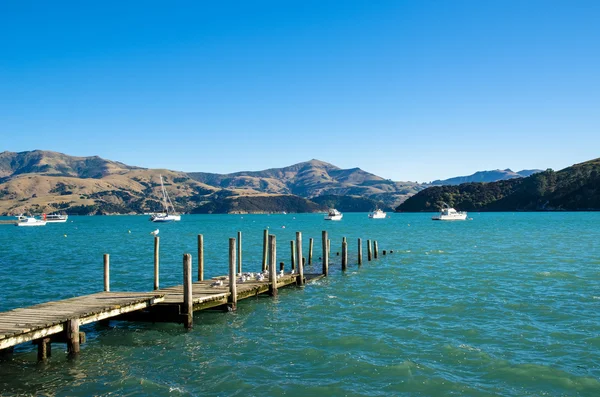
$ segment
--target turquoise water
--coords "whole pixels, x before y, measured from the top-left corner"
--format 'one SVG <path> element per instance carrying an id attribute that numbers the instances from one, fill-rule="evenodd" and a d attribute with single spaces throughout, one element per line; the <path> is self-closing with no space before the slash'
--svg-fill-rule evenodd
<path id="1" fill-rule="evenodd" d="M 302 288 L 286 288 L 275 299 L 265 296 L 240 301 L 237 312 L 195 313 L 193 331 L 185 331 L 181 325 L 112 322 L 108 328 L 93 324 L 84 329 L 89 337 L 78 359 L 66 360 L 66 345 L 53 345 L 53 357 L 45 364 L 36 364 L 36 352 L 28 345 L 20 347 L 10 359 L 0 362 L 0 395 L 113 396 L 163 395 L 176 396 L 379 396 L 407 395 L 424 396 L 600 396 L 600 213 L 470 213 L 471 222 L 433 222 L 428 214 L 391 214 L 387 220 L 369 220 L 366 213 L 347 213 L 341 222 L 325 222 L 320 214 L 256 215 L 185 215 L 180 223 L 159 225 L 161 241 L 161 287 L 182 283 L 182 254 L 190 252 L 196 261 L 196 234 L 204 234 L 207 277 L 227 274 L 228 239 L 243 231 L 243 268 L 251 272 L 260 269 L 263 231 L 267 227 L 278 239 L 278 260 L 289 266 L 289 242 L 302 230 L 306 256 L 309 237 L 315 238 L 315 259 L 321 256 L 321 230 L 328 230 L 332 248 L 330 277 Z M 151 290 L 153 285 L 153 238 L 149 233 L 157 227 L 142 216 L 116 216 L 112 217 L 71 217 L 69 223 L 29 229 L 0 225 L 1 310 L 100 291 L 103 287 L 103 253 L 111 253 L 111 290 Z M 380 259 L 368 262 L 356 267 L 356 239 L 379 241 Z M 350 266 L 344 274 L 340 269 L 341 240 L 348 237 Z M 395 253 L 382 256 L 382 249 Z"/>

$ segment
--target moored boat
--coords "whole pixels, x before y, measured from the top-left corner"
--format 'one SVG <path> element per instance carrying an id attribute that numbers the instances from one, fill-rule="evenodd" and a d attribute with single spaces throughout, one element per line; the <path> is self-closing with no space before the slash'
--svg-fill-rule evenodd
<path id="1" fill-rule="evenodd" d="M 179 221 L 181 220 L 181 215 L 177 213 L 164 186 L 163 181 L 162 175 L 160 175 L 161 188 L 163 197 L 163 204 L 164 212 L 154 213 L 149 217 L 152 222 L 160 222 L 164 223 L 168 222 Z"/>
<path id="2" fill-rule="evenodd" d="M 343 216 L 343 214 L 337 210 L 332 208 L 332 209 L 329 210 L 327 215 L 325 215 L 324 219 L 327 220 L 341 220 Z"/>
<path id="3" fill-rule="evenodd" d="M 66 214 L 43 214 L 43 218 L 45 219 L 47 223 L 64 223 L 68 220 L 68 215 Z"/>
<path id="4" fill-rule="evenodd" d="M 447 203 L 442 203 L 443 207 L 438 215 L 432 217 L 432 220 L 465 220 L 467 217 L 467 212 L 457 211 L 453 208 L 451 208 Z"/>
<path id="5" fill-rule="evenodd" d="M 386 213 L 380 209 L 376 209 L 376 210 L 370 213 L 369 213 L 368 217 L 372 219 L 382 219 L 386 218 Z"/>
<path id="6" fill-rule="evenodd" d="M 46 221 L 42 219 L 36 218 L 32 216 L 19 215 L 17 218 L 17 222 L 14 224 L 17 226 L 27 227 L 38 226 L 42 226 L 46 225 Z"/>

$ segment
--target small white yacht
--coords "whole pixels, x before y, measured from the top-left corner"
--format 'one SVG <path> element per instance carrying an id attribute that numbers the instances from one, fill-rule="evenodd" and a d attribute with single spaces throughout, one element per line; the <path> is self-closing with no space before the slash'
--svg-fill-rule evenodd
<path id="1" fill-rule="evenodd" d="M 335 209 L 330 209 L 327 215 L 325 215 L 324 219 L 327 220 L 333 220 L 337 221 L 342 219 L 343 215 L 342 213 Z"/>
<path id="2" fill-rule="evenodd" d="M 163 181 L 162 175 L 160 175 L 161 189 L 163 197 L 163 206 L 164 210 L 163 212 L 155 213 L 151 214 L 150 219 L 153 222 L 159 222 L 163 223 L 177 221 L 181 221 L 181 215 L 175 212 L 175 209 L 167 192 L 164 186 Z"/>
<path id="3" fill-rule="evenodd" d="M 43 214 L 43 218 L 45 219 L 47 223 L 64 223 L 68 220 L 68 215 L 66 214 Z"/>
<path id="4" fill-rule="evenodd" d="M 17 223 L 14 224 L 17 226 L 22 226 L 20 227 L 27 226 L 25 227 L 40 226 L 44 226 L 46 225 L 46 221 L 41 219 L 36 218 L 32 216 L 19 215 L 17 218 Z"/>
<path id="5" fill-rule="evenodd" d="M 380 209 L 376 209 L 376 210 L 370 213 L 369 213 L 368 217 L 372 219 L 382 219 L 386 218 L 386 213 Z"/>
<path id="6" fill-rule="evenodd" d="M 431 220 L 465 220 L 467 217 L 467 212 L 461 212 L 457 211 L 453 208 L 451 208 L 447 203 L 442 203 L 443 207 L 441 211 L 437 216 L 433 216 Z"/>

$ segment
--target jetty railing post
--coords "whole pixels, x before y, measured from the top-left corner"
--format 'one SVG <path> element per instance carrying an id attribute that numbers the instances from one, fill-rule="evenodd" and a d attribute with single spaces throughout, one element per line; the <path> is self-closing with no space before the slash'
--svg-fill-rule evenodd
<path id="1" fill-rule="evenodd" d="M 238 267 L 237 265 L 238 270 L 238 274 L 242 274 L 242 232 L 238 230 L 237 237 L 238 237 L 237 244 L 237 257 Z"/>
<path id="2" fill-rule="evenodd" d="M 269 238 L 269 279 L 270 283 L 269 288 L 271 296 L 277 296 L 278 292 L 277 291 L 277 272 L 276 263 L 277 265 L 276 258 L 276 235 L 270 235 Z"/>
<path id="3" fill-rule="evenodd" d="M 185 317 L 184 324 L 185 328 L 190 329 L 193 327 L 193 305 L 192 282 L 192 258 L 190 254 L 184 254 L 183 257 L 183 300 L 183 309 Z"/>
<path id="4" fill-rule="evenodd" d="M 198 276 L 197 274 L 198 281 L 203 281 L 204 279 L 204 253 L 203 240 L 203 236 L 202 234 L 198 234 L 198 240 L 197 245 L 198 245 L 197 249 L 198 253 Z"/>
<path id="5" fill-rule="evenodd" d="M 374 241 L 374 258 L 377 259 L 378 257 L 378 245 L 377 241 Z"/>
<path id="6" fill-rule="evenodd" d="M 342 243 L 342 269 L 343 271 L 347 270 L 347 253 L 348 255 L 347 248 L 347 242 L 345 236 Z"/>
<path id="7" fill-rule="evenodd" d="M 265 229 L 263 233 L 263 248 L 262 269 L 263 273 L 267 268 L 267 264 L 268 246 L 268 236 L 269 234 L 268 229 Z"/>
<path id="8" fill-rule="evenodd" d="M 154 238 L 154 290 L 158 290 L 159 288 L 159 259 L 160 241 L 160 237 L 156 236 Z"/>
<path id="9" fill-rule="evenodd" d="M 229 289 L 230 295 L 228 299 L 228 309 L 234 311 L 237 307 L 237 297 L 236 274 L 236 252 L 235 248 L 236 244 L 235 238 L 230 238 L 229 241 Z"/>
<path id="10" fill-rule="evenodd" d="M 327 231 L 322 231 L 322 264 L 323 268 L 322 271 L 323 275 L 328 276 L 328 264 L 329 260 L 328 249 L 328 235 Z"/>
<path id="11" fill-rule="evenodd" d="M 313 249 L 313 238 L 310 238 L 309 240 L 309 244 L 308 261 L 308 265 L 312 265 Z"/>
<path id="12" fill-rule="evenodd" d="M 296 264 L 295 257 L 296 256 L 295 251 L 295 244 L 294 240 L 290 240 L 290 246 L 291 254 L 290 258 L 291 262 L 291 269 L 292 273 L 296 268 Z"/>
<path id="13" fill-rule="evenodd" d="M 327 253 L 328 259 L 331 253 L 331 241 L 329 238 L 327 241 Z"/>
<path id="14" fill-rule="evenodd" d="M 362 249 L 362 239 L 360 238 L 358 238 L 358 265 L 362 265 L 362 259 L 363 261 L 362 254 L 363 256 Z"/>
<path id="15" fill-rule="evenodd" d="M 103 256 L 104 270 L 104 291 L 108 292 L 109 290 L 110 292 L 110 258 L 109 254 L 104 254 Z"/>
<path id="16" fill-rule="evenodd" d="M 67 342 L 67 350 L 70 357 L 76 356 L 80 351 L 80 346 L 79 323 L 79 318 L 68 319 L 66 326 Z"/>
<path id="17" fill-rule="evenodd" d="M 368 261 L 371 261 L 372 259 L 372 254 L 371 241 L 369 238 L 367 241 L 367 257 Z"/>
<path id="18" fill-rule="evenodd" d="M 299 277 L 297 283 L 299 285 L 304 285 L 303 261 L 302 244 L 302 233 L 300 232 L 296 232 L 296 247 L 297 253 L 298 267 L 298 271 Z"/>

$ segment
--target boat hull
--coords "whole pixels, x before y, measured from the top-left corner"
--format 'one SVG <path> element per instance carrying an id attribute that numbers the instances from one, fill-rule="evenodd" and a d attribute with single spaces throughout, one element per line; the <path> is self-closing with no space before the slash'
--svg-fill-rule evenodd
<path id="1" fill-rule="evenodd" d="M 343 215 L 339 215 L 331 216 L 328 215 L 324 217 L 325 220 L 338 221 L 342 219 Z"/>
<path id="2" fill-rule="evenodd" d="M 466 220 L 467 216 L 466 212 L 465 214 L 449 215 L 440 215 L 432 217 L 432 220 L 451 221 L 458 220 Z"/>
<path id="3" fill-rule="evenodd" d="M 151 222 L 165 223 L 177 221 L 181 221 L 181 215 L 162 215 L 164 216 L 159 215 L 155 215 L 150 218 Z"/>

